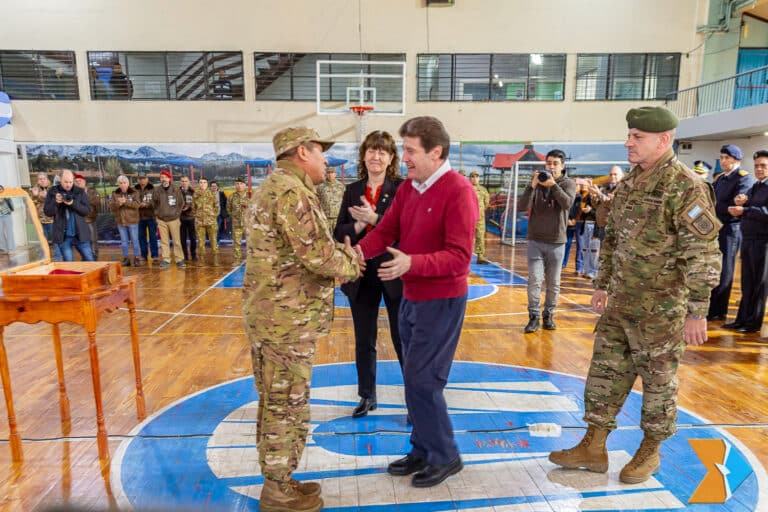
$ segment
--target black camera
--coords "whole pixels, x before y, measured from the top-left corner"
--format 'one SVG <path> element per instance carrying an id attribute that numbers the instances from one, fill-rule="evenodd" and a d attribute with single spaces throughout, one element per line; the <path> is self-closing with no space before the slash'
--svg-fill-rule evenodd
<path id="1" fill-rule="evenodd" d="M 541 182 L 547 181 L 551 177 L 551 173 L 549 171 L 543 170 L 545 171 L 539 171 L 538 174 L 538 181 Z"/>
<path id="2" fill-rule="evenodd" d="M 64 202 L 68 203 L 73 201 L 73 194 L 70 192 L 64 191 L 66 192 L 62 192 L 62 197 Z"/>

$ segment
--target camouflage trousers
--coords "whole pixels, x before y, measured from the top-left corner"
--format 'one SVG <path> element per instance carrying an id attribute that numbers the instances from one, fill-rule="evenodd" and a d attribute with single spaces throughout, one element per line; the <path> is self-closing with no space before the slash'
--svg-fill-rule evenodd
<path id="1" fill-rule="evenodd" d="M 485 220 L 484 216 L 478 220 L 475 231 L 474 246 L 473 252 L 479 256 L 477 257 L 483 257 L 485 253 Z"/>
<path id="2" fill-rule="evenodd" d="M 233 254 L 235 258 L 241 258 L 241 252 L 242 238 L 244 233 L 244 229 L 242 226 L 238 227 L 233 225 L 232 230 Z"/>
<path id="3" fill-rule="evenodd" d="M 205 244 L 206 236 L 206 231 L 208 235 L 213 253 L 217 254 L 219 250 L 217 239 L 217 235 L 218 229 L 216 223 L 211 225 L 196 225 L 196 232 L 198 244 L 198 253 L 200 256 L 204 256 L 206 252 Z"/>
<path id="4" fill-rule="evenodd" d="M 257 443 L 261 471 L 264 477 L 276 481 L 289 481 L 297 466 L 305 447 L 310 418 L 309 403 L 311 373 L 316 340 L 303 340 L 299 342 L 278 344 L 249 335 L 250 340 L 255 381 L 259 397 L 257 423 Z"/>
<path id="5" fill-rule="evenodd" d="M 616 419 L 638 375 L 642 378 L 643 395 L 642 400 L 641 427 L 645 434 L 654 439 L 665 440 L 676 433 L 678 380 L 676 374 L 685 346 L 683 331 L 684 316 L 666 317 L 659 315 L 651 315 L 641 320 L 634 320 L 610 307 L 610 298 L 609 307 L 599 320 L 596 328 L 593 354 L 585 389 L 585 422 L 600 429 L 612 430 L 616 428 Z"/>

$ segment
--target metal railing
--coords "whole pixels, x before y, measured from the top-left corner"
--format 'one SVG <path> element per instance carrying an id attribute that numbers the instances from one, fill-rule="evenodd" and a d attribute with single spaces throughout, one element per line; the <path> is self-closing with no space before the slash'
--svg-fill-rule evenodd
<path id="1" fill-rule="evenodd" d="M 768 66 L 764 66 L 726 78 L 670 93 L 666 96 L 665 105 L 673 111 L 680 119 L 684 119 L 714 113 L 734 110 L 756 105 L 768 103 Z"/>

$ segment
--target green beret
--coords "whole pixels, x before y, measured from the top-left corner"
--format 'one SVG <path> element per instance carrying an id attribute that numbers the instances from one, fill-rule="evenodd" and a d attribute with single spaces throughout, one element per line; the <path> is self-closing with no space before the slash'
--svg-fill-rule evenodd
<path id="1" fill-rule="evenodd" d="M 664 107 L 659 106 L 655 107 L 646 106 L 629 110 L 626 115 L 626 119 L 629 129 L 635 128 L 642 131 L 655 133 L 668 131 L 677 127 L 679 123 L 677 116 L 670 110 Z"/>

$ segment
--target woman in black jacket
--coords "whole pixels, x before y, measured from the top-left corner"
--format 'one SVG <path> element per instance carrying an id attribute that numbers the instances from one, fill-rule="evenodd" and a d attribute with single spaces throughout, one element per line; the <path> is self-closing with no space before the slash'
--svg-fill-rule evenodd
<path id="1" fill-rule="evenodd" d="M 360 417 L 377 408 L 376 393 L 376 351 L 379 304 L 383 296 L 388 314 L 391 338 L 401 367 L 403 359 L 397 317 L 402 294 L 402 280 L 382 281 L 377 274 L 380 264 L 393 258 L 389 253 L 365 261 L 367 265 L 361 278 L 341 286 L 342 292 L 349 298 L 354 327 L 356 351 L 356 365 L 358 377 L 358 394 L 362 398 L 353 412 L 353 417 Z M 335 239 L 341 242 L 348 235 L 353 245 L 359 242 L 381 219 L 392 202 L 397 189 L 403 181 L 399 173 L 399 158 L 393 137 L 385 131 L 374 131 L 367 135 L 359 150 L 358 173 L 360 179 L 346 187 L 334 233 Z"/>

